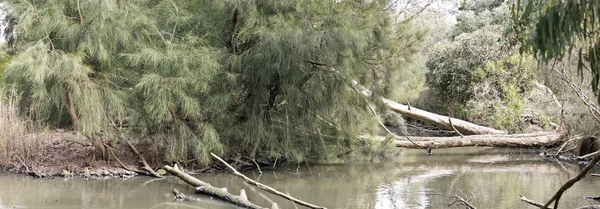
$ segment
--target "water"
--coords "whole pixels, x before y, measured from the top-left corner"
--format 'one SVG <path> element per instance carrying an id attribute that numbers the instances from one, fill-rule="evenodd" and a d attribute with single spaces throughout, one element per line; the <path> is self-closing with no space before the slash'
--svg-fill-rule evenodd
<path id="1" fill-rule="evenodd" d="M 274 171 L 270 170 L 259 176 L 256 172 L 247 172 L 246 175 L 268 185 L 306 201 L 332 209 L 337 208 L 355 209 L 372 208 L 465 208 L 456 205 L 448 207 L 453 200 L 450 195 L 460 195 L 479 208 L 533 208 L 518 200 L 521 193 L 528 198 L 542 202 L 548 200 L 562 184 L 577 175 L 582 166 L 543 158 L 531 153 L 515 153 L 516 150 L 483 148 L 456 148 L 458 149 L 434 150 L 433 156 L 427 156 L 423 150 L 406 150 L 392 162 L 372 164 L 368 163 L 345 165 L 302 165 L 296 173 L 296 167 L 284 168 Z M 192 188 L 175 177 L 160 179 L 141 177 L 126 179 L 89 180 L 80 178 L 66 179 L 35 179 L 22 175 L 0 174 L 0 209 L 11 208 L 60 209 L 82 208 L 89 209 L 103 208 L 120 209 L 152 208 L 159 209 L 238 208 L 227 203 L 201 195 L 194 195 Z M 296 208 L 287 201 L 247 185 L 236 176 L 226 173 L 220 174 L 201 175 L 197 177 L 218 187 L 226 187 L 236 195 L 241 188 L 245 189 L 251 201 L 266 207 L 274 200 L 282 208 Z M 561 199 L 561 208 L 573 208 L 591 204 L 584 196 L 600 196 L 600 177 L 586 177 L 566 192 Z M 200 198 L 199 202 L 175 202 L 170 191 L 174 188 L 192 197 Z M 600 172 L 597 168 L 594 172 Z"/>

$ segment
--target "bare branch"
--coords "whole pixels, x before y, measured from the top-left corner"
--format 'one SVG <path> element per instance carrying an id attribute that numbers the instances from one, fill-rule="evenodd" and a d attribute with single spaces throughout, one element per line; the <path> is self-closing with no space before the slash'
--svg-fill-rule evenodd
<path id="1" fill-rule="evenodd" d="M 286 194 L 268 186 L 253 180 L 239 172 L 237 170 L 227 163 L 222 159 L 213 153 L 210 154 L 214 157 L 214 158 L 218 160 L 226 166 L 236 175 L 241 177 L 249 183 L 261 189 L 271 193 L 287 199 L 293 202 L 310 208 L 319 209 L 325 209 L 325 207 L 320 206 L 305 202 L 296 198 Z"/>

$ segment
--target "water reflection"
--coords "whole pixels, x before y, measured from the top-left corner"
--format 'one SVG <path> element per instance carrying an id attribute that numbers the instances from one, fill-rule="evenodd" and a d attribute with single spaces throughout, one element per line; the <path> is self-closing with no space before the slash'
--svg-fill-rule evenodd
<path id="1" fill-rule="evenodd" d="M 394 208 L 447 208 L 451 200 L 445 196 L 455 194 L 472 198 L 471 203 L 480 208 L 525 208 L 530 207 L 518 200 L 519 193 L 537 201 L 544 201 L 551 197 L 560 186 L 569 179 L 575 177 L 580 170 L 580 166 L 541 158 L 529 152 L 501 149 L 477 148 L 462 148 L 447 150 L 435 150 L 433 156 L 427 156 L 423 150 L 406 150 L 396 160 L 378 164 L 367 163 L 348 165 L 303 165 L 296 173 L 296 166 L 269 171 L 260 176 L 255 172 L 246 172 L 247 176 L 304 200 L 333 209 Z M 19 175 L 1 175 L 0 180 L 0 209 L 16 206 L 45 209 L 64 208 L 112 208 L 116 209 L 155 208 L 177 209 L 182 208 L 213 208 L 220 209 L 236 207 L 210 197 L 192 194 L 194 190 L 177 178 L 156 179 L 145 178 L 94 180 L 78 179 L 35 179 Z M 233 193 L 237 193 L 241 189 L 245 189 L 250 200 L 262 206 L 270 206 L 272 201 L 277 202 L 280 208 L 295 208 L 295 206 L 282 198 L 260 191 L 246 184 L 237 177 L 227 173 L 197 176 L 201 179 L 219 187 L 226 187 Z M 590 204 L 583 196 L 597 196 L 600 178 L 585 178 L 570 189 L 561 199 L 561 208 L 572 208 Z M 173 197 L 170 192 L 174 187 L 186 194 L 200 198 L 200 202 L 181 203 L 173 201 Z"/>

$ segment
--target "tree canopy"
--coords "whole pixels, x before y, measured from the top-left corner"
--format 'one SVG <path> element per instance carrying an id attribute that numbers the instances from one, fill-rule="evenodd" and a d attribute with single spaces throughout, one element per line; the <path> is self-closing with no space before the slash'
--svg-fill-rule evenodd
<path id="1" fill-rule="evenodd" d="M 209 152 L 247 153 L 252 157 L 274 158 L 283 157 L 293 160 L 302 160 L 307 156 L 323 157 L 344 153 L 363 142 L 354 138 L 363 131 L 371 130 L 373 115 L 368 107 L 369 100 L 355 89 L 351 81 L 355 80 L 379 94 L 383 94 L 390 83 L 389 74 L 398 70 L 398 65 L 409 59 L 422 36 L 417 31 L 406 29 L 411 21 L 395 22 L 393 2 L 385 0 L 365 1 L 356 0 L 340 1 L 293 0 L 287 1 L 251 1 L 231 0 L 217 1 L 151 0 L 129 1 L 81 1 L 7 0 L 3 8 L 9 19 L 8 36 L 10 45 L 16 54 L 8 65 L 4 76 L 8 91 L 15 91 L 22 95 L 20 104 L 22 113 L 43 123 L 57 127 L 71 127 L 86 136 L 139 137 L 161 145 L 168 160 L 181 160 L 194 155 L 202 164 L 210 161 Z"/>
<path id="2" fill-rule="evenodd" d="M 600 40 L 598 36 L 600 29 L 600 1 L 579 1 L 575 0 L 557 1 L 532 0 L 524 1 L 518 0 L 513 2 L 511 9 L 511 23 L 507 34 L 512 43 L 520 45 L 521 52 L 530 52 L 534 54 L 543 61 L 547 63 L 553 60 L 560 60 L 566 57 L 576 56 L 578 60 L 577 68 L 582 76 L 581 70 L 589 70 L 592 74 L 592 78 L 591 82 L 592 88 L 600 103 L 600 92 L 598 89 L 600 82 Z"/>

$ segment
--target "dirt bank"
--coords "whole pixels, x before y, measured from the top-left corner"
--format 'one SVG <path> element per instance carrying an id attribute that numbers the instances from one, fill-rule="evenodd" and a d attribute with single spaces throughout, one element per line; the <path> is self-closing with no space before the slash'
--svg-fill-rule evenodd
<path id="1" fill-rule="evenodd" d="M 109 154 L 109 161 L 102 160 L 101 153 L 95 150 L 91 143 L 83 137 L 71 131 L 57 130 L 52 130 L 41 133 L 31 134 L 25 136 L 19 139 L 36 143 L 27 143 L 27 147 L 18 147 L 18 144 L 13 146 L 8 153 L 9 158 L 0 163 L 0 169 L 14 173 L 25 173 L 39 177 L 64 176 L 74 176 L 93 177 L 116 176 L 126 177 L 140 175 L 133 170 L 140 170 L 141 164 L 137 156 L 126 143 L 122 142 L 113 143 L 112 148 L 114 154 L 128 169 L 123 168 L 111 154 Z M 158 165 L 153 161 L 149 161 L 151 167 L 156 168 L 162 165 Z M 132 141 L 135 146 L 139 146 L 139 143 Z M 143 153 L 145 148 L 138 147 Z M 145 158 L 154 159 L 150 156 Z"/>

